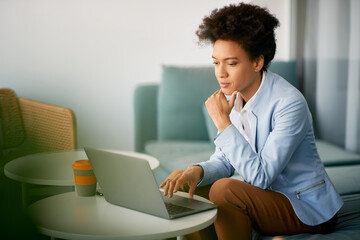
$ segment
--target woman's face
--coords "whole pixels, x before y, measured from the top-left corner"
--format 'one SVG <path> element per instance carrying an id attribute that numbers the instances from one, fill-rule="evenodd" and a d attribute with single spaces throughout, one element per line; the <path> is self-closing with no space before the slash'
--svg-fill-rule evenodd
<path id="1" fill-rule="evenodd" d="M 257 60 L 251 61 L 248 55 L 242 47 L 236 42 L 228 40 L 217 40 L 214 44 L 212 57 L 215 65 L 215 75 L 218 81 L 222 91 L 226 95 L 231 95 L 234 91 L 238 91 L 245 101 L 247 101 L 255 94 L 261 83 L 261 69 L 263 65 L 263 57 L 259 57 Z"/>

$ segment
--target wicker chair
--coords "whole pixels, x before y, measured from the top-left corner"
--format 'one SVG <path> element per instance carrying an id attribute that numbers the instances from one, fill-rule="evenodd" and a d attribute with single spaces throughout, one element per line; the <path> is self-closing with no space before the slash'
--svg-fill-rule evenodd
<path id="1" fill-rule="evenodd" d="M 74 113 L 69 109 L 23 98 L 17 98 L 15 92 L 10 89 L 1 88 L 0 91 L 0 114 L 2 134 L 2 155 L 8 160 L 21 156 L 34 153 L 43 152 L 65 150 L 72 150 L 76 148 L 76 126 Z"/>
<path id="2" fill-rule="evenodd" d="M 0 88 L 0 156 L 1 174 L 3 174 L 3 168 L 5 164 L 13 159 L 30 154 L 53 151 L 70 150 L 76 149 L 76 125 L 74 113 L 69 109 L 24 98 L 18 98 L 13 90 L 5 88 Z M 31 195 L 31 189 L 38 191 L 38 186 L 27 185 L 23 187 L 23 195 Z"/>

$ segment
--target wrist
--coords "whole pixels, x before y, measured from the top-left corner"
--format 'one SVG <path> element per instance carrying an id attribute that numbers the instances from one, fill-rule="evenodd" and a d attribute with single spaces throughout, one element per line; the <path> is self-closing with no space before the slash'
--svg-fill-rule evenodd
<path id="1" fill-rule="evenodd" d="M 225 119 L 221 121 L 217 124 L 215 124 L 217 128 L 220 133 L 224 131 L 227 127 L 231 125 L 231 122 L 229 118 Z"/>
<path id="2" fill-rule="evenodd" d="M 203 168 L 201 166 L 197 165 L 193 166 L 189 166 L 188 169 L 189 170 L 195 174 L 198 179 L 201 179 L 203 176 Z"/>

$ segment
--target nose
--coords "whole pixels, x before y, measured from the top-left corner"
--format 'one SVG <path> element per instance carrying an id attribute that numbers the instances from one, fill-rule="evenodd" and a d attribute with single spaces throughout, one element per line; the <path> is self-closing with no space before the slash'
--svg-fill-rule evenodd
<path id="1" fill-rule="evenodd" d="M 224 65 L 225 64 L 218 64 L 220 65 L 216 66 L 215 70 L 215 74 L 217 77 L 218 78 L 226 78 L 228 75 L 226 68 Z"/>

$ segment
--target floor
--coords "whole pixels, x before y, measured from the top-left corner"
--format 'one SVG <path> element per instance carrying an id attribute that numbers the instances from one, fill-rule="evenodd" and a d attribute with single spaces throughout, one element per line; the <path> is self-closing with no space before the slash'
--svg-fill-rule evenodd
<path id="1" fill-rule="evenodd" d="M 31 219 L 27 215 L 22 207 L 21 198 L 21 187 L 20 183 L 14 181 L 6 177 L 3 170 L 3 163 L 0 167 L 0 239 L 9 240 L 17 240 L 23 239 L 30 240 L 34 239 L 41 240 L 47 240 L 50 238 L 40 234 L 37 230 Z"/>

